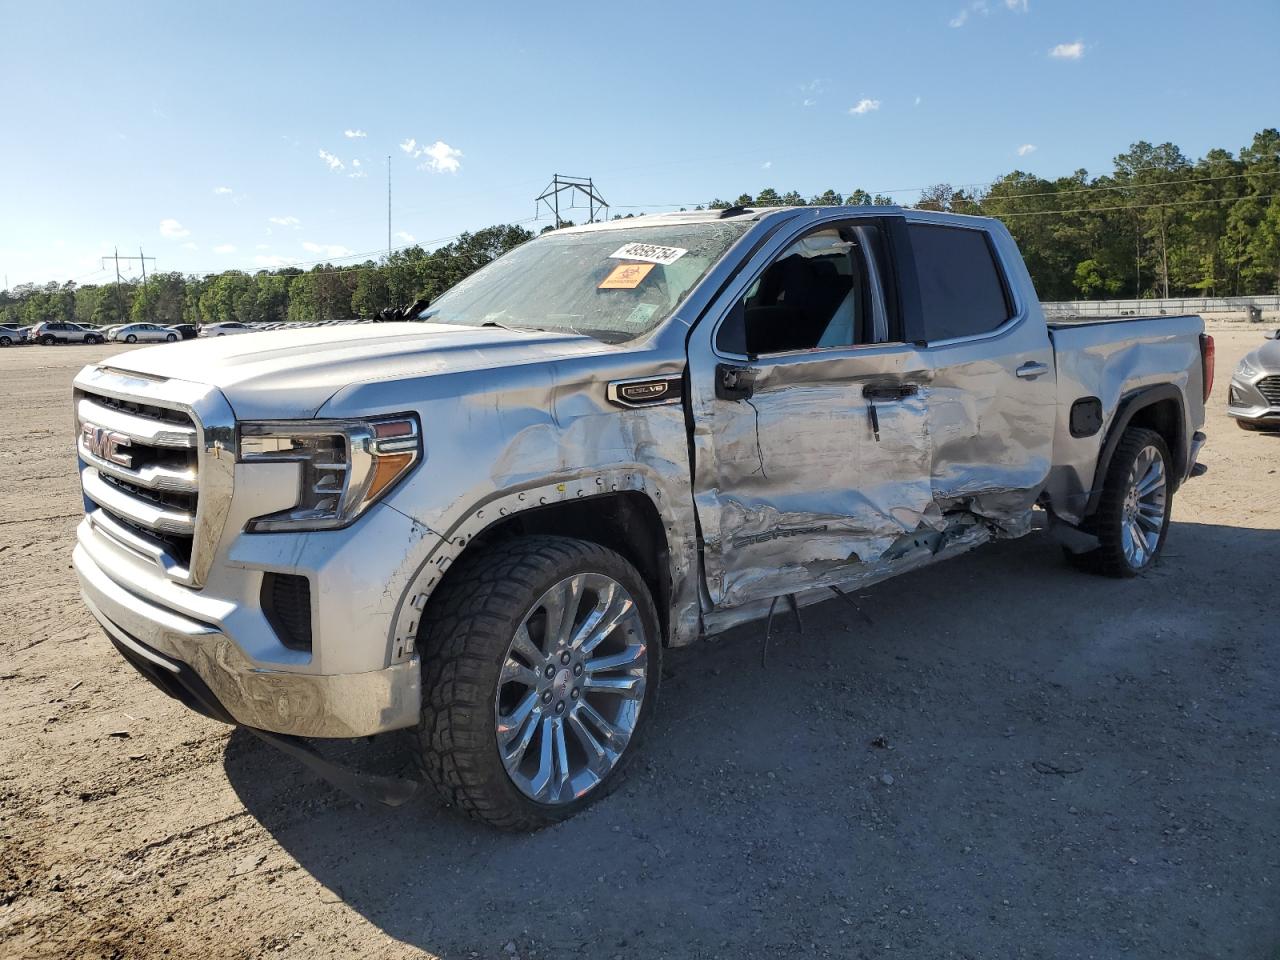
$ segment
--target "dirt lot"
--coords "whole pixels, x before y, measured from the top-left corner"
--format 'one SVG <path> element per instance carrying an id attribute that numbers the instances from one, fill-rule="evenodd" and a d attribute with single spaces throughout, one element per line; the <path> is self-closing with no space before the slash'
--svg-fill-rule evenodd
<path id="1" fill-rule="evenodd" d="M 836 601 L 806 611 L 806 632 L 776 635 L 767 669 L 760 666 L 761 627 L 750 626 L 670 656 L 661 715 L 629 785 L 578 819 L 529 837 L 496 834 L 424 801 L 395 810 L 361 808 L 254 738 L 199 717 L 163 697 L 120 660 L 78 602 L 68 559 L 80 505 L 73 465 L 69 386 L 76 369 L 116 348 L 17 348 L 0 357 L 0 728 L 0 956 L 135 957 L 512 957 L 611 956 L 1201 957 L 1280 958 L 1280 644 L 1274 582 L 1280 550 L 1280 437 L 1241 432 L 1224 415 L 1225 382 L 1237 359 L 1261 334 L 1257 330 L 1218 332 L 1218 379 L 1203 460 L 1209 470 L 1177 497 L 1169 547 L 1159 568 L 1136 582 L 1116 582 L 1071 571 L 1042 535 L 1000 545 L 866 592 L 869 628 Z M 368 765 L 407 770 L 404 741 L 393 736 L 363 747 Z"/>

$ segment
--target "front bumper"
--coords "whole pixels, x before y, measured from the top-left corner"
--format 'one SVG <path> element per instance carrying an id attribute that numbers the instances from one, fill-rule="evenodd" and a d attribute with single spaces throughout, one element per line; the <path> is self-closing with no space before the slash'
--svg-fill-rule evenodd
<path id="1" fill-rule="evenodd" d="M 207 715 L 272 732 L 310 737 L 346 738 L 369 735 L 416 724 L 420 708 L 420 671 L 417 657 L 377 670 L 356 673 L 316 674 L 270 669 L 251 663 L 237 644 L 216 626 L 192 619 L 142 598 L 111 578 L 80 543 L 72 555 L 85 603 L 111 639 L 131 663 L 166 692 Z M 199 679 L 196 684 L 182 678 L 186 667 Z"/>
<path id="2" fill-rule="evenodd" d="M 1257 384 L 1265 377 L 1274 377 L 1274 373 L 1263 372 L 1246 379 L 1237 374 L 1231 379 L 1228 390 L 1228 401 L 1227 412 L 1228 416 L 1256 424 L 1280 426 L 1280 406 L 1269 401 Z"/>

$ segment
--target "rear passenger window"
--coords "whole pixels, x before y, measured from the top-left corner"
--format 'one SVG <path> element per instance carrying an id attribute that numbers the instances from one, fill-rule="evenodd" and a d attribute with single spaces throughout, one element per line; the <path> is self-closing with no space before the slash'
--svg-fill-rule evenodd
<path id="1" fill-rule="evenodd" d="M 1011 309 L 1000 273 L 986 234 L 982 231 L 913 223 L 909 228 L 919 285 L 926 341 L 934 341 L 984 334 L 998 328 L 1011 317 Z"/>

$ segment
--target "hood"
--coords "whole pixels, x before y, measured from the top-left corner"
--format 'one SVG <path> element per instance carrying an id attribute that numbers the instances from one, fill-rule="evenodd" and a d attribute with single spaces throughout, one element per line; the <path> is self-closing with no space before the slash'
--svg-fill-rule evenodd
<path id="1" fill-rule="evenodd" d="M 1254 367 L 1262 369 L 1269 374 L 1280 373 L 1280 339 L 1269 339 L 1264 343 L 1246 356 Z"/>
<path id="2" fill-rule="evenodd" d="M 348 325 L 287 329 L 166 344 L 122 354 L 103 361 L 103 367 L 213 385 L 221 389 L 239 419 L 295 419 L 312 417 L 335 392 L 353 384 L 498 367 L 599 353 L 615 349 L 592 338 L 578 335 L 413 322 Z"/>

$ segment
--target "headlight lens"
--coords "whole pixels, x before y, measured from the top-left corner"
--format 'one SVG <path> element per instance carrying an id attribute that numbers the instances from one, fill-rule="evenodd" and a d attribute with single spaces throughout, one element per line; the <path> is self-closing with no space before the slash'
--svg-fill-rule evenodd
<path id="1" fill-rule="evenodd" d="M 1245 378 L 1250 378 L 1261 371 L 1252 365 L 1247 356 L 1241 359 L 1236 371 L 1236 375 Z"/>
<path id="2" fill-rule="evenodd" d="M 239 461 L 249 463 L 288 462 L 300 465 L 298 500 L 292 508 L 252 519 L 245 528 L 251 532 L 334 529 L 349 525 L 407 474 L 422 456 L 420 433 L 416 418 L 409 415 L 373 420 L 344 420 L 249 422 L 240 425 Z"/>

